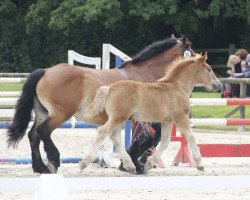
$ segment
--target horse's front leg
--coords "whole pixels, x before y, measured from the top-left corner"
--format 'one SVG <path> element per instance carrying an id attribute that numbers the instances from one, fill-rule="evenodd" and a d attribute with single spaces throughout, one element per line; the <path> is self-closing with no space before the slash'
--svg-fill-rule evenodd
<path id="1" fill-rule="evenodd" d="M 162 123 L 161 126 L 161 141 L 159 149 L 158 148 L 157 153 L 149 157 L 147 161 L 144 166 L 144 170 L 146 174 L 156 163 L 158 159 L 160 159 L 161 156 L 164 151 L 168 146 L 170 142 L 171 133 L 172 127 L 172 123 Z"/>
<path id="2" fill-rule="evenodd" d="M 186 117 L 184 118 L 178 122 L 176 122 L 177 127 L 179 127 L 180 131 L 184 134 L 186 138 L 190 148 L 191 148 L 192 154 L 197 166 L 197 169 L 201 171 L 204 171 L 204 166 L 202 162 L 202 158 L 196 142 L 196 140 L 194 136 L 193 132 L 190 126 L 190 122 L 188 117 Z"/>
<path id="3" fill-rule="evenodd" d="M 110 138 L 115 146 L 117 150 L 120 154 L 122 159 L 123 165 L 123 166 L 127 172 L 128 171 L 129 173 L 136 174 L 136 168 L 131 159 L 131 158 L 123 146 L 121 140 L 121 126 L 115 130 L 115 132 L 114 130 L 110 136 Z"/>

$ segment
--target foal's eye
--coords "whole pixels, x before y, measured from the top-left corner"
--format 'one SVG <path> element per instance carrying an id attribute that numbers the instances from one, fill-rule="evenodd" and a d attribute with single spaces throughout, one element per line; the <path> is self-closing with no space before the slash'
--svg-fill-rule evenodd
<path id="1" fill-rule="evenodd" d="M 212 70 L 211 68 L 207 68 L 207 69 L 210 73 Z"/>

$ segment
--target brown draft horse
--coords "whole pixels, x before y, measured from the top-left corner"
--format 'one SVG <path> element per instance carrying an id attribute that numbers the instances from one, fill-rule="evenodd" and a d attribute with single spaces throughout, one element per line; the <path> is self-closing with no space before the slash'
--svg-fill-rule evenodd
<path id="1" fill-rule="evenodd" d="M 51 133 L 63 123 L 74 115 L 80 120 L 91 123 L 101 125 L 107 121 L 107 116 L 105 112 L 101 113 L 91 120 L 87 120 L 84 115 L 87 107 L 92 101 L 95 95 L 96 91 L 100 86 L 107 85 L 124 78 L 124 74 L 132 80 L 147 82 L 155 82 L 164 75 L 165 66 L 169 64 L 178 57 L 183 55 L 186 50 L 193 52 L 191 48 L 191 44 L 185 35 L 180 39 L 172 37 L 162 41 L 156 42 L 143 50 L 130 61 L 122 64 L 119 70 L 114 69 L 106 70 L 99 70 L 64 64 L 59 64 L 50 68 L 44 69 L 38 69 L 31 73 L 26 82 L 23 88 L 22 94 L 19 99 L 16 106 L 14 118 L 12 123 L 8 128 L 7 133 L 8 139 L 7 141 L 9 146 L 16 147 L 18 143 L 24 136 L 31 118 L 31 111 L 34 110 L 35 114 L 35 120 L 31 129 L 28 133 L 32 155 L 32 166 L 34 172 L 43 173 L 56 173 L 60 163 L 60 155 L 58 150 L 51 139 Z M 39 147 L 41 140 L 44 144 L 44 149 L 47 154 L 48 162 L 47 166 L 43 163 L 40 152 Z"/>
<path id="2" fill-rule="evenodd" d="M 86 117 L 94 117 L 105 110 L 108 116 L 108 121 L 98 129 L 96 138 L 94 142 L 91 146 L 88 153 L 80 163 L 80 169 L 82 170 L 88 166 L 94 159 L 101 143 L 108 135 L 121 155 L 124 167 L 129 173 L 136 173 L 136 169 L 131 159 L 122 145 L 119 131 L 114 131 L 121 128 L 123 122 L 132 116 L 136 121 L 157 122 L 161 122 L 161 144 L 156 155 L 150 156 L 144 167 L 146 173 L 152 168 L 170 142 L 172 123 L 173 121 L 185 135 L 192 151 L 193 156 L 199 170 L 204 170 L 200 153 L 194 136 L 190 126 L 189 114 L 190 112 L 190 102 L 189 98 L 194 87 L 198 84 L 205 86 L 208 90 L 220 90 L 221 84 L 212 70 L 211 66 L 206 63 L 207 58 L 207 54 L 201 55 L 197 54 L 195 57 L 187 58 L 180 58 L 173 62 L 165 76 L 160 79 L 155 83 L 145 83 L 129 80 L 124 80 L 113 83 L 108 86 L 103 86 L 98 89 L 95 98 L 88 108 Z"/>

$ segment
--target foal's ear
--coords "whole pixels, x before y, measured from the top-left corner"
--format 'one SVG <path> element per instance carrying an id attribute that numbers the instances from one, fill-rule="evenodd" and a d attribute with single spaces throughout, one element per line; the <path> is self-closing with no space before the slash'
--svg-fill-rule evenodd
<path id="1" fill-rule="evenodd" d="M 203 55 L 201 53 L 202 56 L 198 59 L 202 62 L 206 62 L 206 61 L 208 57 L 207 58 L 207 53 L 206 51 Z"/>
<path id="2" fill-rule="evenodd" d="M 176 39 L 176 38 L 173 33 L 170 38 L 172 39 Z"/>

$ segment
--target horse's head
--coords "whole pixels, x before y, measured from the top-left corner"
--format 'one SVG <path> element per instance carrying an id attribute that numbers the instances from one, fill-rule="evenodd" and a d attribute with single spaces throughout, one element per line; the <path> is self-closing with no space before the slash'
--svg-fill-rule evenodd
<path id="1" fill-rule="evenodd" d="M 193 56 L 195 56 L 195 53 L 191 47 L 192 46 L 192 42 L 188 39 L 187 35 L 185 35 L 180 38 L 176 38 L 173 33 L 171 36 L 171 39 L 176 39 L 179 44 L 181 47 L 183 52 L 183 56 L 186 58 Z"/>
<path id="2" fill-rule="evenodd" d="M 208 89 L 214 91 L 219 90 L 221 87 L 221 83 L 216 76 L 213 71 L 210 65 L 206 63 L 207 57 L 207 53 L 203 54 L 205 55 L 201 55 L 199 54 L 196 56 L 197 58 L 195 62 L 198 68 L 198 73 L 196 79 L 197 86 L 198 85 L 202 85 L 206 87 Z"/>

